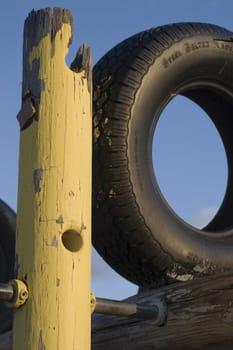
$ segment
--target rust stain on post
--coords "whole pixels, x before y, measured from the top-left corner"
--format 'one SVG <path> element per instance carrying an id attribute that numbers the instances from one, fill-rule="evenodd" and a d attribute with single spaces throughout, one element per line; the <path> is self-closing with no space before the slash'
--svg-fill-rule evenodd
<path id="1" fill-rule="evenodd" d="M 36 112 L 36 109 L 34 105 L 30 94 L 24 98 L 22 104 L 22 106 L 19 112 L 16 117 L 19 123 L 21 131 L 22 130 L 23 130 L 29 126 L 30 126 L 33 121 L 33 119 L 31 119 L 35 116 Z"/>

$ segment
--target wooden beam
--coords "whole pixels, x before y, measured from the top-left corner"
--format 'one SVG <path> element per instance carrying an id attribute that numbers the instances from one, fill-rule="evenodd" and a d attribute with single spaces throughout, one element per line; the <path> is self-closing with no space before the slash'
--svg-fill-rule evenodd
<path id="1" fill-rule="evenodd" d="M 141 304 L 152 305 L 155 299 L 162 298 L 166 301 L 168 308 L 168 316 L 167 323 L 162 327 L 157 327 L 153 321 L 139 320 L 132 318 L 96 315 L 93 316 L 92 323 L 92 350 L 104 350 L 109 349 L 114 350 L 118 349 L 131 350 L 189 349 L 201 348 L 207 350 L 232 349 L 233 335 L 233 274 L 229 275 L 206 277 L 189 282 L 178 283 L 160 288 L 156 290 L 148 290 L 132 297 L 126 300 L 136 302 Z M 12 331 L 4 334 L 0 335 L 0 350 L 12 350 Z"/>
<path id="2" fill-rule="evenodd" d="M 153 305 L 153 301 L 157 298 L 163 298 L 167 304 L 168 308 L 168 317 L 166 325 L 162 327 L 157 327 L 153 321 L 144 321 L 131 318 L 95 315 L 93 319 L 92 336 L 92 350 L 107 350 L 105 349 L 117 350 L 121 349 L 128 350 L 178 349 L 189 349 L 193 348 L 210 349 L 232 349 L 233 333 L 233 275 L 220 276 L 207 277 L 189 282 L 177 283 L 155 290 L 146 291 L 130 298 L 128 300 L 147 305 Z"/>
<path id="3" fill-rule="evenodd" d="M 80 66 L 73 65 L 72 70 L 68 69 L 65 60 L 72 37 L 72 17 L 69 11 L 56 8 L 36 11 L 32 11 L 25 22 L 24 31 L 23 76 L 23 99 L 22 108 L 18 116 L 21 131 L 20 146 L 19 180 L 16 253 L 16 261 L 18 269 L 17 278 L 25 282 L 29 291 L 29 298 L 26 304 L 15 312 L 13 350 L 52 349 L 63 349 L 88 350 L 90 346 L 90 299 L 91 233 L 91 169 L 92 135 L 90 52 L 84 45 L 76 60 Z M 85 52 L 85 59 L 81 59 Z M 81 65 L 85 60 L 85 66 Z"/>

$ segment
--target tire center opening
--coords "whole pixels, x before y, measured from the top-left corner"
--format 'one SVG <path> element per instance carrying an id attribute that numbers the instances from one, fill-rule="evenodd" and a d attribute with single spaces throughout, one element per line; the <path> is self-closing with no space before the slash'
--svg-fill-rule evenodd
<path id="1" fill-rule="evenodd" d="M 181 219 L 197 228 L 204 228 L 213 218 L 222 204 L 226 190 L 228 178 L 228 167 L 226 154 L 222 140 L 214 124 L 204 110 L 191 100 L 183 96 L 178 95 L 170 101 L 161 114 L 155 129 L 152 146 L 152 158 L 155 177 L 163 196 L 171 208 Z"/>

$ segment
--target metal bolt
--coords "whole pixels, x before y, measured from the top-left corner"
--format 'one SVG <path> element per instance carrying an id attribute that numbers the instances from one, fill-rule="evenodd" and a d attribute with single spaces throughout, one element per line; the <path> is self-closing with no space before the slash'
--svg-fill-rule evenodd
<path id="1" fill-rule="evenodd" d="M 7 302 L 6 304 L 8 307 L 17 308 L 21 307 L 27 300 L 29 296 L 29 293 L 26 285 L 23 281 L 16 279 L 9 282 L 8 285 L 12 287 L 14 292 L 12 299 Z"/>
<path id="2" fill-rule="evenodd" d="M 92 314 L 95 310 L 96 306 L 96 300 L 95 296 L 91 291 L 90 297 L 91 311 Z"/>
<path id="3" fill-rule="evenodd" d="M 22 300 L 22 301 L 27 299 L 28 297 L 28 291 L 24 290 L 20 291 L 19 295 L 19 299 Z"/>

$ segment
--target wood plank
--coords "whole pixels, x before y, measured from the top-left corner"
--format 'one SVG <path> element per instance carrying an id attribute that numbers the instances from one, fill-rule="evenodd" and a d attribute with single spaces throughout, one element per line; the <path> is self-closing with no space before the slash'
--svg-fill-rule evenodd
<path id="1" fill-rule="evenodd" d="M 163 287 L 156 290 L 148 290 L 132 297 L 126 300 L 136 302 L 142 304 L 153 305 L 154 300 L 158 298 L 164 298 L 168 307 L 168 317 L 166 325 L 158 328 L 152 320 L 148 321 L 122 317 L 94 315 L 92 321 L 92 350 L 104 350 L 108 349 L 115 350 L 143 350 L 166 349 L 193 349 L 198 348 L 209 350 L 226 349 L 232 349 L 233 335 L 233 274 L 219 276 L 205 277 L 189 282 L 178 283 Z M 12 338 L 12 332 L 8 332 L 0 335 L 0 350 L 11 350 Z"/>
<path id="2" fill-rule="evenodd" d="M 233 338 L 233 275 L 225 275 L 221 276 L 207 277 L 189 282 L 177 283 L 155 290 L 146 291 L 130 298 L 128 300 L 143 304 L 148 304 L 153 305 L 154 300 L 161 297 L 165 300 L 168 306 L 168 319 L 166 325 L 162 327 L 157 327 L 152 320 L 148 321 L 126 318 L 122 317 L 95 315 L 93 319 L 92 336 L 92 350 L 98 350 L 115 349 L 134 350 L 171 349 L 188 349 L 193 348 L 214 349 L 231 349 Z"/>

